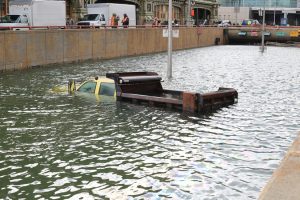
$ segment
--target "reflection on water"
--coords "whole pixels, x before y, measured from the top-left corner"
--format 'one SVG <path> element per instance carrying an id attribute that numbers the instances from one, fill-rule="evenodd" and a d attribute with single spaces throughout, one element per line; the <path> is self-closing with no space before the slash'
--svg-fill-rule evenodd
<path id="1" fill-rule="evenodd" d="M 163 82 L 164 88 L 202 92 L 215 90 L 220 86 L 237 88 L 239 95 L 239 103 L 209 115 L 200 115 L 186 116 L 180 113 L 158 108 L 108 101 L 97 101 L 96 97 L 90 98 L 79 95 L 72 96 L 52 93 L 48 89 L 58 84 L 64 84 L 71 78 L 80 80 L 89 77 L 117 71 L 154 71 L 165 77 L 166 54 L 159 54 L 92 63 L 70 64 L 64 66 L 34 69 L 27 71 L 1 74 L 0 79 L 0 198 L 18 199 L 22 197 L 28 199 L 40 198 L 51 199 L 168 199 L 256 199 L 261 189 L 277 166 L 299 130 L 300 118 L 300 68 L 298 64 L 300 50 L 295 48 L 269 48 L 264 55 L 260 54 L 257 47 L 237 46 L 221 46 L 174 52 L 173 79 Z"/>

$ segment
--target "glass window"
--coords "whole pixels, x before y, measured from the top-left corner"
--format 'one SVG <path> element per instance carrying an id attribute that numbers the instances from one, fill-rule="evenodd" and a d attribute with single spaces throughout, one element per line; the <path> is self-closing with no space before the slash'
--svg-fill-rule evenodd
<path id="1" fill-rule="evenodd" d="M 94 93 L 95 91 L 96 86 L 96 82 L 92 81 L 87 81 L 89 82 L 85 82 L 78 90 L 80 92 Z"/>
<path id="2" fill-rule="evenodd" d="M 115 84 L 113 83 L 101 83 L 100 88 L 99 95 L 101 95 L 114 96 L 115 90 Z"/>
<path id="3" fill-rule="evenodd" d="M 88 15 L 84 15 L 83 20 L 84 21 L 94 21 L 99 20 L 99 15 L 97 14 L 86 14 Z"/>

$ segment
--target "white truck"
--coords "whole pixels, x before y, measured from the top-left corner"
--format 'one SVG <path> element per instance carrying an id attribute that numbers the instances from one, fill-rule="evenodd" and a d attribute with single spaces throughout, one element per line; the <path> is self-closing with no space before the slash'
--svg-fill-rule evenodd
<path id="1" fill-rule="evenodd" d="M 110 21 L 113 14 L 114 13 L 118 16 L 119 16 L 120 19 L 118 23 L 119 26 L 122 25 L 121 20 L 123 19 L 123 15 L 126 13 L 129 19 L 129 26 L 136 26 L 136 9 L 135 5 L 127 4 L 105 3 L 97 3 L 95 4 L 88 4 L 87 7 L 87 13 L 89 14 L 84 15 L 83 19 L 77 23 L 77 25 L 88 26 L 100 27 L 105 25 L 110 26 Z"/>
<path id="2" fill-rule="evenodd" d="M 44 27 L 49 26 L 57 26 L 57 27 L 66 25 L 66 6 L 65 1 L 57 0 L 24 0 L 20 1 L 16 0 L 11 0 L 9 3 L 9 15 L 4 16 L 0 18 L 0 29 L 9 29 L 10 26 L 14 30 L 19 30 L 30 29 L 25 27 L 34 26 Z"/>

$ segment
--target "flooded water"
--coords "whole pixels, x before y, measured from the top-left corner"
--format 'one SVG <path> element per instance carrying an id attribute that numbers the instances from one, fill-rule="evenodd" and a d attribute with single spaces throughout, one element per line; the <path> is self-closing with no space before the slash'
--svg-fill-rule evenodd
<path id="1" fill-rule="evenodd" d="M 300 49 L 292 48 L 269 47 L 264 55 L 260 54 L 257 46 L 219 46 L 174 52 L 173 57 L 173 79 L 164 81 L 163 86 L 168 89 L 204 92 L 215 90 L 220 86 L 237 88 L 239 95 L 239 102 L 209 115 L 196 115 L 190 116 L 164 109 L 109 101 L 100 101 L 94 97 L 50 93 L 49 89 L 58 84 L 65 84 L 69 78 L 81 79 L 116 71 L 154 71 L 166 77 L 166 53 L 104 61 L 32 69 L 27 71 L 0 74 L 0 198 L 14 199 L 177 199 L 256 199 L 278 164 L 300 129 Z"/>

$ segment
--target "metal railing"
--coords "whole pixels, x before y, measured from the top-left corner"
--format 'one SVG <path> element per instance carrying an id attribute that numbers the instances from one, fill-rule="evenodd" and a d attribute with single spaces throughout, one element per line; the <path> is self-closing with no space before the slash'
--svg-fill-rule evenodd
<path id="1" fill-rule="evenodd" d="M 156 29 L 159 28 L 163 29 L 168 27 L 168 25 L 160 25 L 156 26 L 149 24 L 151 25 L 141 25 L 122 27 L 124 26 L 116 26 L 118 27 L 112 26 L 102 26 L 96 27 L 98 26 L 80 25 L 76 25 L 56 26 L 6 26 L 0 27 L 0 31 L 11 30 L 9 31 L 28 30 L 66 30 L 73 29 L 71 30 L 85 29 L 89 29 L 93 30 L 100 29 L 124 29 L 124 30 L 136 28 L 140 28 L 140 29 L 144 28 L 148 29 L 152 28 Z M 222 26 L 218 26 L 218 24 L 213 24 L 211 25 L 197 25 L 199 26 L 193 25 L 174 25 L 171 27 L 176 28 L 193 28 L 198 27 L 207 28 L 211 27 L 220 28 L 259 28 L 263 25 L 250 25 L 252 26 L 244 25 L 234 25 Z M 270 25 L 266 25 L 267 28 L 279 29 L 296 28 L 300 29 L 300 26 L 284 26 L 274 25 L 276 26 Z"/>

